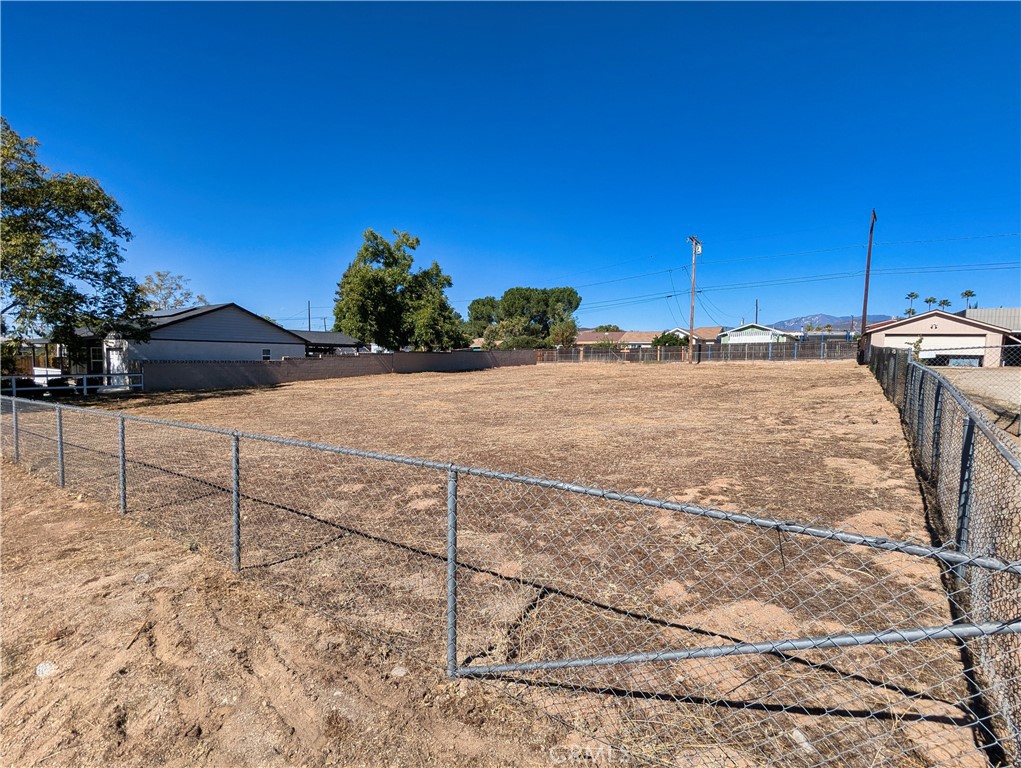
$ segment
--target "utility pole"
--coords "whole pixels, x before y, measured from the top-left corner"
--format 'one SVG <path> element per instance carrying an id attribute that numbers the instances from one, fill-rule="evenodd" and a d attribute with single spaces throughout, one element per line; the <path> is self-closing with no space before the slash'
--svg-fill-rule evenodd
<path id="1" fill-rule="evenodd" d="M 871 257 L 874 227 L 877 217 L 874 208 L 871 215 L 867 253 L 862 314 L 861 323 L 861 334 L 863 338 L 867 325 L 867 313 L 870 273 Z"/>
<path id="2" fill-rule="evenodd" d="M 688 360 L 689 364 L 693 364 L 694 327 L 695 293 L 696 256 L 702 253 L 701 243 L 697 236 L 692 235 L 687 238 L 692 247 L 691 284 L 688 347 Z"/>
<path id="3" fill-rule="evenodd" d="M 756 299 L 755 302 L 755 322 L 756 326 L 758 324 L 759 314 L 759 308 L 758 299 Z"/>
<path id="4" fill-rule="evenodd" d="M 308 331 L 311 331 L 311 304 L 309 299 L 307 306 L 308 306 Z"/>

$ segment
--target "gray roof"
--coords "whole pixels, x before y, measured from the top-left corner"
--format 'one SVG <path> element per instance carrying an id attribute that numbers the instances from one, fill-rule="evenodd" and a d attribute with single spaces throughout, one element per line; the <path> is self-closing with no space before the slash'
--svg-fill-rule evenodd
<path id="1" fill-rule="evenodd" d="M 270 321 L 233 302 L 173 309 L 151 311 L 145 313 L 145 317 L 150 321 L 152 330 L 184 321 L 229 307 L 234 307 L 244 313 L 264 323 L 277 327 L 282 332 L 297 336 L 296 332 L 284 329 Z M 100 338 L 97 334 L 86 328 L 79 328 L 74 332 L 83 339 L 91 339 Z M 297 341 L 305 341 L 300 336 Z"/>
<path id="2" fill-rule="evenodd" d="M 289 329 L 289 332 L 295 334 L 303 339 L 309 344 L 320 346 L 351 347 L 363 346 L 360 341 L 342 332 L 296 330 L 298 329 Z"/>
<path id="3" fill-rule="evenodd" d="M 195 317 L 230 306 L 229 302 L 211 305 L 203 305 L 191 307 L 152 311 L 145 313 L 146 317 L 157 327 Z"/>
<path id="4" fill-rule="evenodd" d="M 1021 332 L 1021 308 L 1004 308 L 978 308 L 962 310 L 956 313 L 959 316 L 964 317 L 1008 329 L 1013 333 Z"/>

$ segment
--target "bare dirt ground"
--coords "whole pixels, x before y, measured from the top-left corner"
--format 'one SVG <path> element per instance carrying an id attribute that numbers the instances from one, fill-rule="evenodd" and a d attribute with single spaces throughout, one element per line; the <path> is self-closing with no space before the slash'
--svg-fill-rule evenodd
<path id="1" fill-rule="evenodd" d="M 51 741 L 16 728 L 21 761 L 38 762 L 52 751 L 146 762 L 144 742 L 188 762 L 195 758 L 170 736 L 201 724 L 205 764 L 278 761 L 282 764 L 542 763 L 564 735 L 477 682 L 446 686 L 436 669 L 443 665 L 443 527 L 445 476 L 247 440 L 242 447 L 244 581 L 224 572 L 229 445 L 222 437 L 130 423 L 130 512 L 176 538 L 153 537 L 132 526 L 142 560 L 133 561 L 115 548 L 95 564 L 93 548 L 71 553 L 62 525 L 33 522 L 4 535 L 5 611 L 11 567 L 24 570 L 23 604 L 3 651 L 12 671 L 4 692 L 4 722 L 55 723 L 74 732 Z M 546 477 L 893 538 L 930 542 L 921 497 L 895 410 L 867 370 L 851 362 L 704 366 L 607 364 L 551 365 L 470 373 L 373 376 L 232 392 L 167 394 L 98 403 L 128 413 Z M 557 658 L 950 622 L 937 568 L 930 562 L 681 518 L 654 510 L 466 477 L 462 489 L 463 599 L 461 663 Z M 806 653 L 795 659 L 756 658 L 595 669 L 575 676 L 535 675 L 508 686 L 517 696 L 606 739 L 624 741 L 646 756 L 688 766 L 815 765 L 820 755 L 842 755 L 840 765 L 980 765 L 960 702 L 965 695 L 952 649 L 934 644 L 892 652 L 879 648 Z M 45 642 L 85 648 L 92 633 L 108 638 L 110 658 L 147 649 L 155 661 L 136 675 L 140 686 L 188 703 L 164 733 L 162 709 L 109 694 L 131 677 L 120 660 L 105 679 L 95 657 L 79 658 L 80 690 L 40 689 L 63 678 L 34 678 Z M 108 458 L 74 474 L 72 483 L 109 498 L 114 433 L 98 421 L 76 423 L 65 416 L 69 467 L 99 452 Z M 408 650 L 397 662 L 343 629 L 259 591 L 260 585 L 388 639 L 384 647 Z M 27 464 L 52 476 L 45 452 L 52 413 L 25 414 L 22 428 L 42 452 Z M 332 713 L 324 709 L 347 696 L 369 700 L 386 725 Z M 339 687 L 335 647 L 346 649 L 340 669 L 358 671 L 365 687 Z M 29 530 L 49 561 L 13 557 Z M 281 708 L 284 732 L 252 718 L 260 706 Z M 67 500 L 41 485 L 34 499 L 50 514 Z M 348 752 L 326 733 L 329 718 L 354 739 Z M 97 600 L 91 627 L 81 631 L 74 611 Z M 387 678 L 406 659 L 422 659 L 423 672 Z M 110 515 L 93 538 L 117 537 L 122 521 Z M 142 564 L 159 551 L 167 589 Z M 4 510 L 5 527 L 28 516 L 13 500 Z M 245 628 L 245 643 L 223 628 L 225 614 Z M 46 584 L 80 559 L 76 580 Z M 250 705 L 248 720 L 226 703 L 234 694 Z M 188 674 L 161 681 L 169 657 Z M 245 676 L 254 659 L 268 664 L 257 681 Z M 54 603 L 69 607 L 64 619 L 50 618 Z M 167 611 L 166 620 L 149 624 L 153 607 Z M 269 693 L 303 686 L 275 703 Z M 321 730 L 301 731 L 301 713 Z M 128 610 L 125 626 L 104 623 Z M 267 740 L 283 754 L 266 758 Z"/>
<path id="2" fill-rule="evenodd" d="M 994 424 L 1016 440 L 1021 437 L 1021 367 L 984 368 L 948 367 L 938 369 L 945 376 L 970 400 L 980 406 L 986 413 Z"/>
<path id="3" fill-rule="evenodd" d="M 856 516 L 878 508 L 892 521 L 902 517 L 914 521 L 885 531 L 886 535 L 924 534 L 919 495 L 895 408 L 885 400 L 867 369 L 845 360 L 833 363 L 705 365 L 553 364 L 461 374 L 392 375 L 289 384 L 274 388 L 213 393 L 174 393 L 101 402 L 101 406 L 136 414 L 532 475 L 725 506 L 745 511 L 759 510 L 800 520 L 822 520 L 854 526 Z"/>
<path id="4" fill-rule="evenodd" d="M 5 462 L 3 466 L 2 639 L 3 692 L 0 708 L 0 761 L 6 766 L 128 766 L 455 765 L 466 766 L 547 765 L 547 750 L 566 736 L 504 696 L 468 683 L 448 683 L 436 670 L 391 655 L 388 649 L 239 579 L 222 566 L 95 503 L 79 499 Z M 39 664 L 56 665 L 51 675 L 38 676 Z"/>

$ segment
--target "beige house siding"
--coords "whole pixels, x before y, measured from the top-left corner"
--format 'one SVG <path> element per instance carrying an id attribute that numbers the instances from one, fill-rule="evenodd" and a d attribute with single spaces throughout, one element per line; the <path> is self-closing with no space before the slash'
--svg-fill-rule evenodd
<path id="1" fill-rule="evenodd" d="M 868 332 L 870 346 L 884 348 L 911 349 L 920 336 L 923 351 L 968 347 L 985 349 L 974 351 L 975 355 L 982 355 L 983 367 L 998 367 L 1001 362 L 1000 348 L 1004 343 L 1004 336 L 1007 331 L 988 324 L 937 311 L 904 320 L 886 324 Z"/>

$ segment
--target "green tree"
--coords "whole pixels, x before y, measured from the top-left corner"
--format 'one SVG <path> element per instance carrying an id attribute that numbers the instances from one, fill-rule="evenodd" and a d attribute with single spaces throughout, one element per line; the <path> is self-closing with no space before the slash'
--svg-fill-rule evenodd
<path id="1" fill-rule="evenodd" d="M 948 299 L 944 298 L 939 301 L 938 304 L 939 308 L 945 311 L 947 309 L 951 306 L 952 302 Z"/>
<path id="2" fill-rule="evenodd" d="M 195 304 L 208 306 L 208 302 L 203 294 L 196 295 L 186 286 L 191 280 L 181 275 L 173 275 L 168 271 L 157 271 L 152 275 L 147 275 L 140 287 L 146 299 L 147 310 L 156 311 L 182 308 Z"/>
<path id="3" fill-rule="evenodd" d="M 914 310 L 911 306 L 905 310 L 905 316 L 907 317 L 911 317 L 916 315 L 918 310 Z"/>
<path id="4" fill-rule="evenodd" d="M 913 308 L 913 301 L 919 298 L 919 293 L 912 291 L 907 294 L 905 298 L 909 301 L 909 308 Z M 916 313 L 913 311 L 909 316 L 912 316 Z"/>
<path id="5" fill-rule="evenodd" d="M 975 297 L 976 293 L 970 289 L 962 292 L 960 297 L 966 299 L 966 309 L 970 309 L 970 299 Z"/>
<path id="6" fill-rule="evenodd" d="M 593 330 L 596 332 L 621 332 L 622 330 L 620 327 L 614 324 L 605 324 L 596 326 Z"/>
<path id="7" fill-rule="evenodd" d="M 936 297 L 929 296 L 922 300 L 926 303 L 928 310 L 931 310 L 933 304 L 937 303 Z"/>
<path id="8" fill-rule="evenodd" d="M 669 332 L 664 332 L 654 338 L 651 343 L 654 346 L 687 346 L 687 338 L 681 336 L 675 333 Z"/>
<path id="9" fill-rule="evenodd" d="M 465 328 L 465 332 L 474 339 L 483 336 L 487 328 L 496 324 L 498 320 L 499 310 L 499 300 L 492 296 L 488 296 L 473 300 L 468 306 L 468 318 Z"/>
<path id="10" fill-rule="evenodd" d="M 522 287 L 514 287 L 505 291 L 501 298 L 487 297 L 476 299 L 469 304 L 469 319 L 464 330 L 474 336 L 496 335 L 506 341 L 511 338 L 529 337 L 528 348 L 547 346 L 553 328 L 573 320 L 573 314 L 581 304 L 581 299 L 576 290 L 568 287 L 541 289 Z"/>
<path id="11" fill-rule="evenodd" d="M 37 160 L 38 142 L 33 138 L 23 138 L 0 116 L 2 155 L 2 189 L 0 193 L 0 248 L 4 257 L 0 273 L 0 302 L 4 334 L 20 338 L 30 333 L 47 334 L 54 342 L 66 345 L 72 357 L 81 358 L 85 348 L 75 329 L 82 328 L 100 335 L 114 330 L 129 338 L 146 340 L 150 324 L 144 317 L 145 299 L 136 281 L 120 271 L 123 244 L 131 238 L 131 233 L 121 222 L 122 209 L 95 179 L 71 173 L 53 173 Z"/>
<path id="12" fill-rule="evenodd" d="M 409 344 L 417 350 L 446 350 L 464 347 L 470 342 L 463 330 L 464 323 L 459 314 L 451 308 L 444 291 L 452 285 L 452 279 L 443 273 L 437 262 L 433 262 L 430 267 L 413 274 L 407 283 L 404 295 L 409 334 Z"/>
<path id="13" fill-rule="evenodd" d="M 569 318 L 551 327 L 550 332 L 549 340 L 552 345 L 559 347 L 566 347 L 573 346 L 577 337 L 578 330 L 576 321 L 572 318 Z"/>
<path id="14" fill-rule="evenodd" d="M 532 334 L 528 333 L 528 320 L 523 317 L 514 317 L 499 321 L 494 325 L 487 328 L 483 336 L 485 349 L 525 349 L 548 348 L 552 345 L 550 339 L 544 339 Z"/>
<path id="15" fill-rule="evenodd" d="M 371 342 L 392 350 L 399 350 L 409 346 L 422 350 L 448 349 L 466 344 L 461 318 L 450 306 L 444 292 L 453 283 L 435 261 L 429 268 L 412 273 L 413 258 L 410 252 L 418 248 L 420 240 L 406 232 L 392 231 L 396 237 L 393 243 L 368 228 L 363 234 L 364 242 L 339 283 L 334 310 L 334 330 L 346 333 L 365 342 Z"/>

